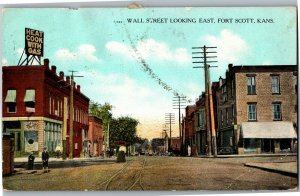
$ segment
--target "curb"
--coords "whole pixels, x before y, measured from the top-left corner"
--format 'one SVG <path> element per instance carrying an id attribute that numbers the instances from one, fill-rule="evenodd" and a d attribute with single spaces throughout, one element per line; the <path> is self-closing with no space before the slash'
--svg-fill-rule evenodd
<path id="1" fill-rule="evenodd" d="M 244 166 L 249 167 L 250 167 L 263 170 L 266 171 L 277 173 L 292 177 L 298 177 L 298 173 L 297 173 L 286 171 L 275 169 L 264 167 L 254 165 L 246 163 L 245 162 Z"/>

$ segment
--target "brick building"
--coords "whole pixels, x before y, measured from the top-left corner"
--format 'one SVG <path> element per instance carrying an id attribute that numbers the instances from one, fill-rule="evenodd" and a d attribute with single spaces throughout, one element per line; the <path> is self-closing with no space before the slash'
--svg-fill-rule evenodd
<path id="1" fill-rule="evenodd" d="M 96 157 L 94 156 L 99 156 L 104 154 L 103 149 L 103 131 L 102 126 L 103 124 L 101 119 L 95 116 L 91 116 L 91 114 L 88 118 L 89 123 L 88 136 L 89 154 L 91 156 Z"/>
<path id="2" fill-rule="evenodd" d="M 201 97 L 200 95 L 196 102 L 196 107 L 194 116 L 195 138 L 195 142 L 197 149 L 198 156 L 199 155 L 203 155 L 207 153 L 206 151 L 207 139 L 207 129 L 206 118 L 207 118 L 206 114 L 205 103 L 206 99 L 205 92 L 202 92 Z M 214 125 L 216 128 L 218 124 L 217 117 L 217 90 L 219 87 L 219 82 L 213 82 L 211 86 L 212 100 L 213 107 L 214 113 Z M 209 136 L 211 137 L 211 132 Z M 209 139 L 212 140 L 212 138 Z"/>
<path id="3" fill-rule="evenodd" d="M 66 141 L 67 145 L 67 156 L 69 153 L 69 113 L 70 81 L 70 77 L 67 76 L 65 80 L 63 71 L 56 75 L 56 67 L 52 66 L 49 70 L 49 60 L 45 58 L 43 66 L 6 66 L 2 67 L 3 76 L 2 101 L 2 112 L 3 116 L 2 120 L 4 133 L 8 133 L 14 138 L 15 144 L 15 153 L 20 154 L 27 153 L 32 151 L 37 152 L 41 155 L 43 147 L 47 147 L 49 152 L 54 152 L 57 146 L 62 147 L 62 140 L 64 113 L 67 112 L 67 135 Z M 87 133 L 88 127 L 88 113 L 89 99 L 80 92 L 80 85 L 74 88 L 74 111 L 73 115 L 74 119 L 73 156 L 78 158 L 82 152 L 83 135 Z M 64 110 L 64 98 L 66 98 L 67 111 Z"/>
<path id="4" fill-rule="evenodd" d="M 187 105 L 185 109 L 185 116 L 182 121 L 183 138 L 183 142 L 184 146 L 183 145 L 183 150 L 187 155 L 187 151 L 189 145 L 191 147 L 196 145 L 196 139 L 195 120 L 195 116 L 196 106 L 194 105 Z"/>
<path id="5" fill-rule="evenodd" d="M 297 123 L 297 66 L 234 66 L 230 64 L 226 73 L 226 79 L 220 78 L 219 83 L 220 86 L 217 92 L 217 104 L 219 147 L 229 147 L 233 149 L 233 152 L 240 154 L 249 153 L 277 153 L 283 151 L 293 151 L 297 135 L 296 131 L 298 126 Z"/>
<path id="6" fill-rule="evenodd" d="M 207 133 L 206 122 L 205 103 L 205 93 L 203 92 L 199 97 L 196 102 L 196 107 L 194 124 L 196 133 L 196 142 L 197 150 L 198 154 L 206 154 Z"/>

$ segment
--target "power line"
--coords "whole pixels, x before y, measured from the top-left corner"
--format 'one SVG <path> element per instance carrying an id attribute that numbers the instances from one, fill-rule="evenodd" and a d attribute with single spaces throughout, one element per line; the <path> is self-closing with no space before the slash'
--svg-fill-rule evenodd
<path id="1" fill-rule="evenodd" d="M 83 77 L 85 76 L 75 76 L 74 73 L 74 72 L 78 72 L 73 70 L 72 70 L 68 71 L 71 72 L 71 77 L 70 94 L 70 129 L 69 146 L 69 158 L 72 159 L 73 159 L 73 136 L 74 132 L 73 127 L 73 121 L 74 105 L 74 77 Z"/>
<path id="2" fill-rule="evenodd" d="M 165 123 L 168 124 L 169 124 L 169 129 L 170 135 L 169 146 L 168 144 L 169 150 L 168 150 L 170 153 L 172 142 L 172 124 L 175 124 L 175 114 L 173 113 L 165 113 Z"/>
<path id="3" fill-rule="evenodd" d="M 182 135 L 183 135 L 181 125 L 181 109 L 184 109 L 186 106 L 186 97 L 184 96 L 178 96 L 174 97 L 172 101 L 173 101 L 173 109 L 178 109 L 179 116 L 178 120 L 179 124 L 179 136 L 181 144 L 181 151 L 182 149 L 183 144 Z"/>
<path id="4" fill-rule="evenodd" d="M 204 45 L 203 47 L 194 47 L 191 49 L 198 50 L 200 49 L 200 51 L 192 52 L 192 54 L 199 54 L 203 56 L 196 56 L 198 55 L 191 57 L 194 59 L 198 59 L 202 57 L 203 61 L 193 61 L 192 63 L 196 64 L 201 63 L 199 64 L 203 64 L 203 66 L 195 66 L 192 68 L 204 68 L 205 72 L 205 103 L 206 119 L 207 143 L 207 156 L 210 156 L 211 152 L 211 138 L 212 140 L 213 150 L 213 154 L 215 158 L 217 155 L 216 136 L 214 124 L 214 117 L 213 104 L 211 92 L 210 81 L 210 77 L 209 68 L 212 67 L 217 67 L 215 66 L 210 66 L 209 63 L 214 63 L 218 61 L 212 60 L 206 60 L 208 59 L 212 59 L 218 57 L 216 56 L 208 56 L 208 54 L 216 53 L 218 52 L 212 51 L 207 51 L 211 49 L 215 49 L 218 47 L 208 47 Z"/>

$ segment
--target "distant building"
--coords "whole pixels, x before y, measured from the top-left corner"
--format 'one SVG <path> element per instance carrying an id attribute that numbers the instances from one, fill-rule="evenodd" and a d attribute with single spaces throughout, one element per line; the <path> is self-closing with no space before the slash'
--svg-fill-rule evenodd
<path id="1" fill-rule="evenodd" d="M 196 141 L 197 151 L 199 155 L 205 155 L 206 153 L 207 135 L 206 121 L 205 104 L 205 93 L 203 92 L 202 94 L 196 102 L 195 120 L 196 137 Z"/>
<path id="2" fill-rule="evenodd" d="M 179 154 L 181 147 L 181 139 L 178 137 L 172 137 L 172 140 L 170 148 L 172 151 L 173 152 Z"/>
<path id="3" fill-rule="evenodd" d="M 165 153 L 166 150 L 165 145 L 165 138 L 153 138 L 151 141 L 151 146 L 154 153 L 157 154 Z"/>
<path id="4" fill-rule="evenodd" d="M 297 66 L 234 66 L 230 64 L 226 73 L 226 78 L 220 78 L 219 83 L 220 86 L 217 93 L 218 137 L 218 145 L 222 148 L 232 148 L 234 152 L 239 154 L 250 153 L 276 153 L 284 151 L 293 151 L 295 142 L 297 135 L 296 131 L 298 126 L 297 121 L 298 108 L 297 101 Z"/>
<path id="5" fill-rule="evenodd" d="M 103 138 L 102 119 L 99 118 L 95 116 L 91 116 L 91 114 L 88 119 L 89 119 L 89 125 L 87 142 L 85 147 L 88 147 L 86 151 L 86 153 L 89 149 L 89 155 L 92 156 L 99 156 L 104 154 L 103 149 Z"/>
<path id="6" fill-rule="evenodd" d="M 65 80 L 63 71 L 56 75 L 56 67 L 52 66 L 49 70 L 49 60 L 45 58 L 43 66 L 6 66 L 2 67 L 3 76 L 2 81 L 3 82 L 2 95 L 3 132 L 8 133 L 14 138 L 15 144 L 15 153 L 20 154 L 33 151 L 41 154 L 43 147 L 47 147 L 49 152 L 54 152 L 57 146 L 62 147 L 62 140 L 64 113 L 67 113 L 67 137 L 66 141 L 67 145 L 67 156 L 69 153 L 69 138 L 70 132 L 69 128 L 70 100 L 70 77 L 67 76 Z M 88 116 L 89 98 L 82 94 L 78 85 L 74 89 L 74 113 L 72 114 L 74 118 L 73 157 L 79 157 L 82 152 L 83 135 L 87 133 L 88 127 Z M 67 111 L 64 110 L 64 98 L 67 98 Z"/>
<path id="7" fill-rule="evenodd" d="M 195 118 L 196 106 L 194 105 L 188 105 L 185 109 L 185 116 L 183 119 L 183 141 L 184 145 L 183 150 L 184 150 L 184 154 L 187 154 L 188 145 L 189 146 L 192 148 L 192 146 L 194 146 L 196 147 L 196 137 L 195 122 Z"/>
<path id="8" fill-rule="evenodd" d="M 194 116 L 195 138 L 195 142 L 197 149 L 197 154 L 200 155 L 206 155 L 207 145 L 207 140 L 213 141 L 212 140 L 212 138 L 211 129 L 209 136 L 210 138 L 207 138 L 207 129 L 206 118 L 207 118 L 205 105 L 206 99 L 205 92 L 202 92 L 201 97 L 200 95 L 196 102 L 196 107 Z M 219 86 L 219 82 L 213 82 L 211 86 L 212 100 L 213 107 L 214 113 L 214 127 L 217 127 L 218 123 L 217 118 L 217 90 Z M 212 142 L 211 142 L 211 150 L 212 148 Z M 210 123 L 213 123 L 212 122 L 210 119 Z M 211 119 L 211 115 L 210 118 Z"/>

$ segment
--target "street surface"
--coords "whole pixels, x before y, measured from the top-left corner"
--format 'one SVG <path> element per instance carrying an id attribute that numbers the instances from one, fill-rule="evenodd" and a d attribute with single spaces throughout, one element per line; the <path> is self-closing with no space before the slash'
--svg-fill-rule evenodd
<path id="1" fill-rule="evenodd" d="M 136 190 L 140 191 L 159 190 L 197 190 L 195 191 L 206 190 L 224 191 L 231 190 L 295 190 L 297 187 L 297 177 L 290 176 L 245 166 L 244 163 L 265 163 L 277 165 L 281 163 L 285 163 L 297 165 L 297 156 L 267 157 L 254 157 L 220 158 L 214 159 L 208 158 L 175 157 L 159 156 L 142 156 L 138 157 L 127 157 L 127 163 L 116 163 L 115 158 L 99 159 L 101 158 L 83 160 L 51 161 L 49 165 L 50 173 L 43 173 L 41 169 L 41 163 L 36 163 L 35 170 L 25 170 L 26 163 L 16 163 L 16 172 L 12 175 L 3 178 L 3 188 L 6 190 L 30 190 L 34 191 L 45 190 L 86 190 L 90 191 L 95 190 L 101 191 L 120 190 Z"/>

